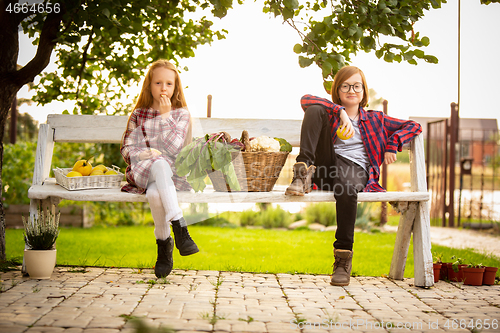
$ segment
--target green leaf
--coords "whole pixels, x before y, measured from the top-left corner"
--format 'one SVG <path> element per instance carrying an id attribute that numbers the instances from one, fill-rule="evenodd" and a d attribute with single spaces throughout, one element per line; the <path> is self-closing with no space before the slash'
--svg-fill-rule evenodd
<path id="1" fill-rule="evenodd" d="M 428 46 L 430 43 L 430 39 L 427 37 L 423 37 L 421 40 L 421 41 L 423 45 L 424 46 Z"/>
<path id="2" fill-rule="evenodd" d="M 299 66 L 303 68 L 310 66 L 313 62 L 313 60 L 311 59 L 306 58 L 302 56 L 299 56 Z"/>
<path id="3" fill-rule="evenodd" d="M 324 78 L 327 78 L 330 74 L 331 76 L 332 70 L 332 65 L 328 62 L 323 62 L 322 65 L 322 73 Z"/>
<path id="4" fill-rule="evenodd" d="M 349 36 L 353 36 L 357 31 L 357 25 L 354 24 L 352 25 L 348 28 L 348 32 Z"/>
<path id="5" fill-rule="evenodd" d="M 333 83 L 332 81 L 324 81 L 323 84 L 323 86 L 326 92 L 330 94 L 331 94 L 331 91 Z"/>
<path id="6" fill-rule="evenodd" d="M 362 45 L 367 49 L 373 48 L 375 44 L 375 40 L 370 36 L 364 36 L 361 40 Z"/>
<path id="7" fill-rule="evenodd" d="M 284 0 L 283 3 L 284 4 L 286 8 L 293 9 L 297 9 L 299 8 L 299 4 L 298 0 Z"/>
<path id="8" fill-rule="evenodd" d="M 429 63 L 433 63 L 436 64 L 438 63 L 438 59 L 434 56 L 430 55 L 426 55 L 425 57 L 424 55 L 424 60 Z"/>
<path id="9" fill-rule="evenodd" d="M 286 7 L 282 10 L 283 19 L 286 20 L 293 18 L 294 14 L 294 10 Z"/>
<path id="10" fill-rule="evenodd" d="M 392 35 L 394 34 L 394 30 L 392 26 L 384 25 L 382 25 L 379 30 L 379 32 L 385 35 Z"/>
<path id="11" fill-rule="evenodd" d="M 110 13 L 109 9 L 105 8 L 102 10 L 102 12 L 105 16 L 109 18 L 110 17 Z"/>
<path id="12" fill-rule="evenodd" d="M 301 44 L 295 44 L 294 48 L 293 46 L 293 51 L 297 54 L 303 53 L 302 52 L 303 49 Z"/>
<path id="13" fill-rule="evenodd" d="M 384 56 L 384 60 L 387 62 L 392 62 L 394 58 L 395 55 L 391 52 L 387 51 Z"/>

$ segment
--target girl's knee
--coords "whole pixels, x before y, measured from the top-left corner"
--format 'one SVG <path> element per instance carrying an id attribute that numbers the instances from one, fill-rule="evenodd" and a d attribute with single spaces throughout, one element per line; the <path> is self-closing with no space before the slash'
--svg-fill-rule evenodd
<path id="1" fill-rule="evenodd" d="M 150 202 L 156 202 L 161 200 L 160 196 L 156 183 L 153 182 L 148 185 L 146 193 L 146 197 L 149 203 Z"/>
<path id="2" fill-rule="evenodd" d="M 173 175 L 172 169 L 171 168 L 169 164 L 166 160 L 161 159 L 154 162 L 151 168 L 151 172 L 156 173 L 164 173 L 167 177 L 171 178 Z"/>

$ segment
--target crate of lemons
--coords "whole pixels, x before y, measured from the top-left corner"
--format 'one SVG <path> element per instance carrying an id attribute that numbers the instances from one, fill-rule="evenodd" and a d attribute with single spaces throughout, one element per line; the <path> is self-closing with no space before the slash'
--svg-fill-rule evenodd
<path id="1" fill-rule="evenodd" d="M 124 175 L 117 166 L 108 167 L 102 164 L 93 167 L 91 163 L 85 159 L 77 161 L 72 168 L 57 168 L 53 169 L 57 184 L 58 184 L 68 190 L 96 189 L 102 188 L 120 188 Z"/>

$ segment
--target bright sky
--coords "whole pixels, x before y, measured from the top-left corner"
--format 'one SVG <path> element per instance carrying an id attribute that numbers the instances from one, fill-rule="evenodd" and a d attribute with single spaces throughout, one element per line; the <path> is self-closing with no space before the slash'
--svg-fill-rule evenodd
<path id="1" fill-rule="evenodd" d="M 216 27 L 228 29 L 227 39 L 197 49 L 195 58 L 182 60 L 181 67 L 188 66 L 189 72 L 182 72 L 181 77 L 189 107 L 193 116 L 206 117 L 207 95 L 213 95 L 212 117 L 302 119 L 303 112 L 299 104 L 300 97 L 308 93 L 329 98 L 323 88 L 320 69 L 313 65 L 305 69 L 299 68 L 297 56 L 292 49 L 295 44 L 300 42 L 300 38 L 292 28 L 262 12 L 262 0 L 255 2 L 247 0 L 243 5 L 236 5 L 223 20 L 216 19 Z M 432 40 L 430 46 L 423 50 L 438 57 L 439 65 L 422 62 L 415 66 L 404 63 L 388 63 L 364 52 L 356 57 L 352 64 L 361 68 L 366 75 L 369 87 L 375 89 L 378 95 L 389 101 L 389 115 L 404 119 L 414 116 L 448 117 L 450 113 L 450 102 L 458 102 L 458 0 L 449 0 L 441 9 L 427 12 L 422 22 L 417 23 L 415 29 Z M 500 86 L 497 78 L 500 74 L 499 54 L 500 50 L 500 40 L 496 37 L 500 29 L 500 4 L 481 5 L 479 0 L 462 0 L 461 5 L 461 117 L 497 118 L 500 110 L 499 104 L 496 99 Z M 39 122 L 45 122 L 47 114 L 63 112 L 59 104 L 44 107 L 22 106 L 20 112 L 30 112 Z M 35 51 L 26 37 L 21 37 L 19 63 L 24 65 L 33 55 Z M 24 97 L 29 93 L 24 90 L 18 95 Z"/>

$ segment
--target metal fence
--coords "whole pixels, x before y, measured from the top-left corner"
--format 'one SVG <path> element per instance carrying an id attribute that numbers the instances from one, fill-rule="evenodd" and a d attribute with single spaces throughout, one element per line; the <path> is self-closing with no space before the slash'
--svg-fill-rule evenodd
<path id="1" fill-rule="evenodd" d="M 498 169 L 500 162 L 500 137 L 497 130 L 489 130 L 474 128 L 468 128 L 468 123 L 463 123 L 459 128 L 458 107 L 452 103 L 451 118 L 427 123 L 426 154 L 427 178 L 428 189 L 431 195 L 431 208 L 430 213 L 431 225 L 440 226 L 464 226 L 476 228 L 486 228 L 491 227 L 493 222 L 500 222 L 500 173 Z"/>

